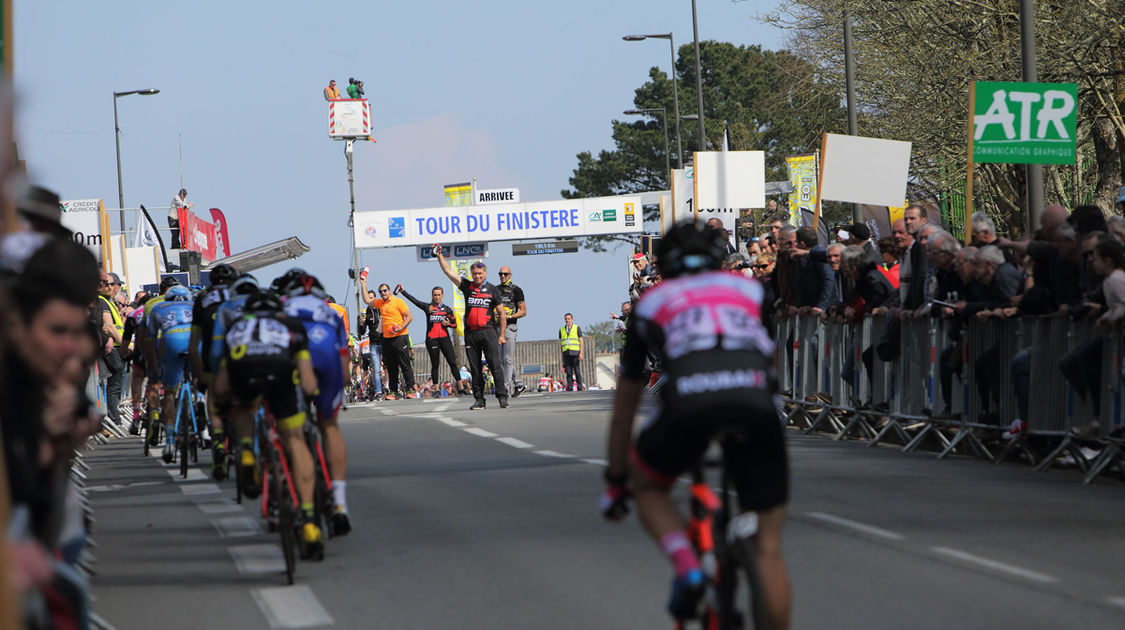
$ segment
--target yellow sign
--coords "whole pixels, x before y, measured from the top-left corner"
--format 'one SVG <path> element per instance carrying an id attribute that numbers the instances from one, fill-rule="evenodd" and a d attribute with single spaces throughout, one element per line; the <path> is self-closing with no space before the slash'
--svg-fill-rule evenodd
<path id="1" fill-rule="evenodd" d="M 786 162 L 790 181 L 793 187 L 793 192 L 788 195 L 788 207 L 790 224 L 794 226 L 801 226 L 801 209 L 813 213 L 817 205 L 818 183 L 817 177 L 818 161 L 816 154 L 805 155 L 787 157 Z"/>
<path id="2" fill-rule="evenodd" d="M 444 189 L 446 206 L 452 207 L 472 205 L 473 201 L 472 190 L 472 183 L 462 183 L 460 184 L 445 185 Z"/>

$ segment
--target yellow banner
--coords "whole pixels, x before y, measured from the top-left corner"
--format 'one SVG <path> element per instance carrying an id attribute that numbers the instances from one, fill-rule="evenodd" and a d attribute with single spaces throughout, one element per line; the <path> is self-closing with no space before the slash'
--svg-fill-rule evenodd
<path id="1" fill-rule="evenodd" d="M 445 200 L 446 206 L 454 207 L 472 205 L 472 183 L 457 184 L 447 185 L 444 188 Z"/>
<path id="2" fill-rule="evenodd" d="M 802 208 L 810 213 L 815 211 L 817 196 L 817 176 L 818 160 L 816 154 L 786 157 L 786 163 L 790 181 L 793 187 L 793 192 L 788 195 L 788 208 L 791 226 L 800 226 Z"/>

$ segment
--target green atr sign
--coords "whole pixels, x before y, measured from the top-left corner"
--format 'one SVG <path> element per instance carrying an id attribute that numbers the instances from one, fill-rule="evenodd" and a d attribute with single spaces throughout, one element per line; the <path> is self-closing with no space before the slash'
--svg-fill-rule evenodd
<path id="1" fill-rule="evenodd" d="M 1074 164 L 1076 159 L 1077 85 L 1071 84 L 1005 82 L 978 82 L 974 84 L 972 99 L 972 153 L 974 163 Z"/>

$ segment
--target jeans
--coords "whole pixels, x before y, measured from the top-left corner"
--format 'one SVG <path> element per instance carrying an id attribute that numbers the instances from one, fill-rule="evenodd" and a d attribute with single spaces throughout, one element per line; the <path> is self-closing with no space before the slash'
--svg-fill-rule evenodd
<path id="1" fill-rule="evenodd" d="M 373 385 L 372 394 L 378 394 L 382 392 L 382 351 L 381 342 L 372 342 L 369 346 L 369 351 L 371 370 L 370 369 Z"/>
<path id="2" fill-rule="evenodd" d="M 107 408 L 107 415 L 114 424 L 120 424 L 119 407 L 123 387 L 125 372 L 125 363 L 119 352 L 119 349 L 115 347 L 111 352 L 104 357 L 109 373 L 106 386 Z"/>
<path id="3" fill-rule="evenodd" d="M 569 392 L 573 384 L 577 381 L 577 391 L 581 391 L 583 388 L 580 366 L 579 351 L 563 351 L 563 364 L 566 376 L 566 388 Z"/>
<path id="4" fill-rule="evenodd" d="M 517 326 L 508 325 L 505 333 L 506 343 L 502 347 L 503 379 L 506 384 L 520 385 L 521 382 L 517 375 L 515 359 L 515 346 L 517 338 Z"/>

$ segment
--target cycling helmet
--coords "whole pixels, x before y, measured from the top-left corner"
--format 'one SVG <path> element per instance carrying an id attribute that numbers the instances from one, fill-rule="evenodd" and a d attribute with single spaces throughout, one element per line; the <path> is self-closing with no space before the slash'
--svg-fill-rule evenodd
<path id="1" fill-rule="evenodd" d="M 237 295 L 245 295 L 250 294 L 259 290 L 259 284 L 255 277 L 248 273 L 244 273 L 230 285 L 230 293 Z"/>
<path id="2" fill-rule="evenodd" d="M 657 261 L 662 277 L 667 278 L 704 271 L 720 269 L 725 256 L 727 241 L 722 231 L 704 224 L 684 223 L 672 227 L 663 237 L 656 248 Z"/>
<path id="3" fill-rule="evenodd" d="M 154 297 L 152 294 L 146 293 L 137 298 L 134 302 L 134 307 L 137 308 L 145 304 Z"/>
<path id="4" fill-rule="evenodd" d="M 294 267 L 290 269 L 283 274 L 275 278 L 270 285 L 270 290 L 279 295 L 283 295 L 286 291 L 292 281 L 297 278 L 308 275 L 303 269 Z"/>
<path id="5" fill-rule="evenodd" d="M 162 294 L 167 291 L 170 287 L 180 285 L 179 281 L 176 277 L 172 276 L 167 276 L 161 280 L 160 287 L 160 291 Z"/>
<path id="6" fill-rule="evenodd" d="M 270 291 L 259 290 L 249 296 L 244 306 L 244 312 L 250 313 L 261 312 L 267 312 L 276 313 L 283 310 L 283 306 L 280 298 Z"/>
<path id="7" fill-rule="evenodd" d="M 283 295 L 293 297 L 301 295 L 313 295 L 322 298 L 327 297 L 322 285 L 316 277 L 307 273 L 302 272 L 298 274 L 286 274 L 290 277 L 284 288 Z"/>
<path id="8" fill-rule="evenodd" d="M 190 286 L 190 290 L 193 295 L 198 295 L 202 293 L 205 289 L 201 284 L 194 284 Z"/>
<path id="9" fill-rule="evenodd" d="M 178 284 L 169 288 L 165 293 L 165 297 L 167 301 L 190 301 L 192 298 L 192 294 L 190 290 Z"/>
<path id="10" fill-rule="evenodd" d="M 210 281 L 212 285 L 228 285 L 238 278 L 238 272 L 230 265 L 225 263 L 221 263 L 214 266 L 210 271 Z"/>

